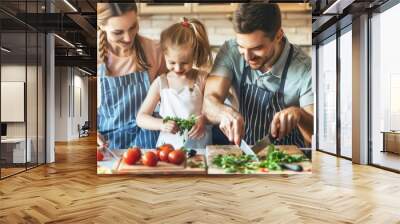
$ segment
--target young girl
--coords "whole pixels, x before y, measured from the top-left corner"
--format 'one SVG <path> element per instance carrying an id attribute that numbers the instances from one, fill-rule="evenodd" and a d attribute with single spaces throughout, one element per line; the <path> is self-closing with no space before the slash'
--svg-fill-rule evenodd
<path id="1" fill-rule="evenodd" d="M 194 68 L 201 68 L 212 64 L 212 56 L 206 30 L 202 23 L 195 19 L 189 20 L 184 17 L 182 22 L 174 24 L 162 32 L 160 40 L 161 48 L 164 54 L 168 72 L 159 76 L 152 84 L 146 97 L 138 112 L 137 121 L 138 126 L 151 130 L 161 130 L 160 135 L 157 142 L 157 146 L 167 143 L 172 144 L 176 149 L 183 146 L 191 148 L 205 148 L 206 145 L 211 143 L 211 128 L 205 126 L 206 122 L 206 118 L 202 113 L 203 95 L 207 72 L 202 71 Z M 188 133 L 188 138 L 186 142 L 183 136 L 179 135 L 179 129 L 175 121 L 169 121 L 164 123 L 162 118 L 170 117 L 177 117 L 183 119 L 189 119 L 193 114 L 196 118 L 196 123 Z M 157 118 L 152 115 L 156 107 L 160 101 L 160 112 L 161 118 Z"/>

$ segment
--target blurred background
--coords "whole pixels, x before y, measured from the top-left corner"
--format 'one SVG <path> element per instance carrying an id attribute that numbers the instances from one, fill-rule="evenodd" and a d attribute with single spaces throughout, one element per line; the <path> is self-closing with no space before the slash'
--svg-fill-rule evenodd
<path id="1" fill-rule="evenodd" d="M 149 3 L 138 3 L 139 9 L 139 19 L 140 27 L 139 32 L 145 36 L 153 39 L 158 40 L 162 30 L 174 23 L 179 22 L 181 17 L 197 18 L 203 22 L 206 27 L 211 44 L 215 55 L 221 45 L 227 40 L 234 38 L 235 34 L 233 29 L 232 20 L 233 11 L 237 8 L 238 3 Z M 311 6 L 307 3 L 279 3 L 282 13 L 282 23 L 284 31 L 290 41 L 302 48 L 311 56 Z"/>

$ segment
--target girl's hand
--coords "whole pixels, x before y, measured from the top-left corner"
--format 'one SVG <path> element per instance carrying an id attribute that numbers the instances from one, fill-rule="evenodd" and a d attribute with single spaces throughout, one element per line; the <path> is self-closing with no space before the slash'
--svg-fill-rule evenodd
<path id="1" fill-rule="evenodd" d="M 205 133 L 205 117 L 202 115 L 200 115 L 200 116 L 196 118 L 196 122 L 195 124 L 191 129 L 188 134 L 188 137 L 194 139 L 199 139 L 203 137 Z"/>
<path id="2" fill-rule="evenodd" d="M 167 121 L 166 123 L 165 121 L 161 127 L 160 131 L 175 134 L 179 131 L 179 128 L 176 122 L 174 121 Z"/>

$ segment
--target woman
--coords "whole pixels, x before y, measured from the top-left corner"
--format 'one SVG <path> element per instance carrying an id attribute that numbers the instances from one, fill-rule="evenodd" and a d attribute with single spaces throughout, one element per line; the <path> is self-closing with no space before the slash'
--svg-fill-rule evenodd
<path id="1" fill-rule="evenodd" d="M 125 149 L 134 146 L 138 146 L 142 148 L 154 148 L 158 137 L 158 132 L 140 129 L 136 123 L 136 116 L 140 106 L 145 98 L 151 82 L 155 79 L 157 75 L 166 72 L 165 64 L 159 44 L 138 34 L 139 26 L 137 16 L 137 8 L 135 3 L 98 3 L 97 7 L 98 51 L 98 66 L 99 86 L 98 90 L 99 96 L 98 101 L 98 143 L 100 147 L 107 146 L 111 149 Z"/>

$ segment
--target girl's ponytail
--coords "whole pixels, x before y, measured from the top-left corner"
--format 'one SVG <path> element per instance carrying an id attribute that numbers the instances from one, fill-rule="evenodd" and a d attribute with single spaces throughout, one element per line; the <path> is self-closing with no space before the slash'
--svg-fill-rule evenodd
<path id="1" fill-rule="evenodd" d="M 196 62 L 196 66 L 199 67 L 208 66 L 212 65 L 212 56 L 211 49 L 206 30 L 204 26 L 199 20 L 196 19 L 192 19 L 188 21 L 190 25 L 193 30 L 195 35 L 196 43 L 194 47 L 194 59 Z"/>
<path id="2" fill-rule="evenodd" d="M 183 17 L 181 22 L 173 24 L 161 33 L 160 40 L 161 46 L 163 51 L 166 52 L 169 47 L 178 46 L 187 46 L 193 49 L 193 58 L 196 68 L 209 67 L 212 63 L 212 57 L 211 50 L 206 30 L 203 24 L 199 20 L 195 19 L 188 19 Z"/>

